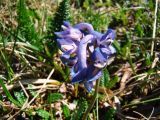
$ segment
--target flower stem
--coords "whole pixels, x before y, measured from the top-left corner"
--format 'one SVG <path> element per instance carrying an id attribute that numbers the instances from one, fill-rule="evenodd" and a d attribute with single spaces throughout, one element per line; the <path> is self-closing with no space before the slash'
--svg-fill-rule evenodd
<path id="1" fill-rule="evenodd" d="M 98 91 L 100 80 L 99 78 L 96 82 L 95 91 L 92 99 L 91 102 L 90 106 L 88 108 L 84 114 L 82 120 L 87 120 L 88 115 L 93 107 L 96 101 L 98 95 Z"/>
<path id="2" fill-rule="evenodd" d="M 155 7 L 155 11 L 154 18 L 155 16 L 153 26 L 153 31 L 152 38 L 155 38 L 156 36 L 156 28 L 157 20 L 157 16 L 158 4 L 158 0 L 156 0 Z M 154 48 L 155 43 L 156 42 L 152 41 L 151 50 L 151 56 L 153 56 Z"/>

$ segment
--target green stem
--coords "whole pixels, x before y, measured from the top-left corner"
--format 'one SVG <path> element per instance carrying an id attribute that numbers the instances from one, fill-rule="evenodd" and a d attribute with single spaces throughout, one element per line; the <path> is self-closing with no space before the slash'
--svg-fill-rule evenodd
<path id="1" fill-rule="evenodd" d="M 97 120 L 99 120 L 99 116 L 98 103 L 98 93 L 97 95 L 96 106 L 97 118 L 96 116 Z"/>
<path id="2" fill-rule="evenodd" d="M 122 107 L 125 108 L 131 106 L 142 104 L 153 102 L 160 100 L 160 97 L 156 97 L 158 98 L 148 99 L 150 100 L 141 101 L 137 103 L 133 103 L 125 105 Z"/>
<path id="3" fill-rule="evenodd" d="M 158 0 L 156 0 L 155 7 L 154 21 L 153 26 L 153 31 L 152 38 L 155 38 L 156 36 L 156 30 L 157 18 L 158 4 Z M 151 48 L 151 56 L 153 56 L 154 49 L 155 43 L 156 42 L 152 41 Z"/>
<path id="4" fill-rule="evenodd" d="M 96 82 L 95 91 L 92 99 L 91 102 L 90 106 L 88 108 L 84 114 L 82 120 L 87 120 L 88 115 L 93 107 L 95 103 L 97 98 L 99 85 L 100 81 L 100 80 L 99 78 Z"/>

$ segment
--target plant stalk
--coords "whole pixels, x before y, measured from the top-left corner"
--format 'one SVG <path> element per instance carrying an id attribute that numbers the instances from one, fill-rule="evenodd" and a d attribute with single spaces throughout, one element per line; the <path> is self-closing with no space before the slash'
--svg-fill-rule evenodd
<path id="1" fill-rule="evenodd" d="M 88 108 L 84 114 L 82 120 L 87 120 L 88 115 L 93 107 L 96 101 L 98 95 L 98 91 L 100 80 L 99 78 L 96 82 L 95 91 L 92 99 L 91 102 L 90 106 Z"/>

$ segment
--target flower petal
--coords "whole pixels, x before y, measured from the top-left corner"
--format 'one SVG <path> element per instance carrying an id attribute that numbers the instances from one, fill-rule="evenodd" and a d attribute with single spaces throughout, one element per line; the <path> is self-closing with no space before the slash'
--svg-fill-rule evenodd
<path id="1" fill-rule="evenodd" d="M 86 77 L 87 69 L 87 45 L 92 42 L 92 41 L 94 38 L 94 36 L 92 35 L 88 35 L 86 36 L 80 41 L 77 53 L 78 59 L 78 66 L 77 70 L 78 68 L 77 74 L 76 72 L 72 79 L 72 83 L 80 82 L 85 80 L 87 76 Z"/>
<path id="2" fill-rule="evenodd" d="M 101 69 L 94 67 L 96 66 L 90 65 L 87 69 L 87 81 L 94 81 L 100 78 L 102 75 Z"/>
<path id="3" fill-rule="evenodd" d="M 80 41 L 78 49 L 78 54 L 77 52 L 78 56 L 78 69 L 81 70 L 87 67 L 87 46 L 88 44 L 93 42 L 94 38 L 94 36 L 92 35 L 85 35 L 87 36 L 83 37 L 84 38 Z"/>
<path id="4" fill-rule="evenodd" d="M 71 26 L 69 22 L 67 21 L 63 21 L 63 25 L 68 28 L 72 27 Z"/>
<path id="5" fill-rule="evenodd" d="M 60 27 L 64 30 L 68 30 L 66 29 L 71 28 L 71 26 L 69 22 L 68 21 L 64 21 L 62 26 Z"/>
<path id="6" fill-rule="evenodd" d="M 71 67 L 77 63 L 77 57 L 70 57 L 70 54 L 66 53 L 64 54 L 60 57 L 60 58 L 63 63 L 64 64 L 70 67 Z"/>
<path id="7" fill-rule="evenodd" d="M 84 84 L 84 86 L 88 92 L 91 92 L 93 87 L 93 82 L 85 81 Z"/>
<path id="8" fill-rule="evenodd" d="M 80 41 L 80 39 L 81 39 L 83 35 L 81 31 L 77 29 L 73 28 L 67 28 L 69 29 L 65 28 L 64 27 L 65 31 L 57 32 L 55 32 L 55 35 L 59 38 L 61 38 L 66 39 L 66 38 Z"/>
<path id="9" fill-rule="evenodd" d="M 100 40 L 100 44 L 107 47 L 107 46 L 111 45 L 111 44 L 115 38 L 116 35 L 114 30 L 110 29 L 109 28 L 105 34 L 104 34 Z"/>
<path id="10" fill-rule="evenodd" d="M 93 61 L 95 67 L 99 68 L 100 69 L 106 66 L 107 64 L 108 59 L 112 56 L 110 55 L 113 55 L 116 51 L 114 47 L 110 45 L 111 46 L 106 47 L 102 46 L 96 48 L 93 52 L 91 56 L 91 60 Z"/>
<path id="11" fill-rule="evenodd" d="M 76 25 L 73 27 L 81 30 L 88 31 L 89 32 L 94 31 L 93 26 L 91 24 L 87 23 L 80 23 Z"/>
<path id="12" fill-rule="evenodd" d="M 86 71 L 87 71 L 85 67 L 83 70 L 77 72 L 73 77 L 71 81 L 73 84 L 75 83 L 84 81 L 86 78 Z"/>
<path id="13" fill-rule="evenodd" d="M 116 35 L 114 30 L 110 29 L 108 29 L 106 33 L 102 36 L 101 41 L 110 39 L 114 40 Z"/>
<path id="14" fill-rule="evenodd" d="M 81 31 L 77 29 L 73 28 L 72 28 L 70 29 L 69 30 L 69 34 L 65 36 L 67 37 L 75 40 L 81 41 L 79 40 L 81 39 L 83 35 Z"/>
<path id="15" fill-rule="evenodd" d="M 67 51 L 72 50 L 73 53 L 77 48 L 77 45 L 75 44 L 76 43 L 69 39 L 57 39 L 57 43 L 60 50 L 61 48 L 62 52 L 66 52 Z"/>
<path id="16" fill-rule="evenodd" d="M 97 38 L 99 39 L 104 35 L 102 33 L 95 31 L 94 30 L 93 26 L 91 24 L 87 23 L 80 23 L 74 26 L 74 28 L 76 28 L 86 32 L 88 32 L 88 34 L 92 34 L 93 35 Z"/>
<path id="17" fill-rule="evenodd" d="M 92 32 L 89 33 L 93 35 L 98 39 L 101 39 L 103 35 L 102 33 L 96 31 L 92 31 Z"/>
<path id="18" fill-rule="evenodd" d="M 104 65 L 108 64 L 106 62 L 108 58 L 108 56 L 104 55 L 99 47 L 97 47 L 94 51 L 91 56 L 92 61 L 94 62 L 94 66 L 101 69 L 102 68 L 106 66 Z"/>

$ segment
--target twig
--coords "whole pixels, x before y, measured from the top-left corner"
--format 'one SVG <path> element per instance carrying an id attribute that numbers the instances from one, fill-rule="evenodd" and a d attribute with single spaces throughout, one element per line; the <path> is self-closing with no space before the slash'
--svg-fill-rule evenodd
<path id="1" fill-rule="evenodd" d="M 23 109 L 24 106 L 28 103 L 29 97 L 29 96 L 22 83 L 19 81 L 19 83 L 22 88 L 22 89 L 24 92 L 27 98 L 24 104 L 21 109 Z"/>
<path id="2" fill-rule="evenodd" d="M 159 61 L 159 57 L 155 57 L 155 59 L 154 59 L 152 64 L 151 67 L 152 68 L 154 68 L 155 67 L 157 62 Z"/>
<path id="3" fill-rule="evenodd" d="M 119 87 L 120 91 L 123 91 L 125 89 L 126 83 L 126 82 L 130 77 L 133 73 L 130 68 L 126 70 L 123 75 L 120 83 L 120 89 Z"/>
<path id="4" fill-rule="evenodd" d="M 34 60 L 37 60 L 37 58 L 29 54 L 23 52 L 17 51 L 19 50 L 14 50 L 15 55 L 19 57 L 19 55 L 24 55 Z M 13 51 L 12 50 L 11 48 L 5 48 L 5 50 L 9 51 Z M 0 50 L 2 49 L 1 47 Z"/>
<path id="5" fill-rule="evenodd" d="M 153 33 L 152 38 L 155 38 L 156 34 L 156 28 L 157 16 L 158 2 L 158 0 L 156 0 L 155 12 L 154 16 L 155 16 L 153 27 Z M 151 50 L 151 56 L 153 56 L 154 44 L 156 42 L 152 41 Z"/>
<path id="6" fill-rule="evenodd" d="M 150 115 L 147 120 L 150 120 L 154 112 L 154 106 L 153 108 Z"/>
<path id="7" fill-rule="evenodd" d="M 106 10 L 104 10 L 106 11 L 100 14 L 103 15 L 110 12 L 117 12 L 121 9 L 126 10 L 133 10 L 146 9 L 145 7 L 140 6 L 138 7 L 134 7 L 126 8 L 122 8 L 116 7 L 118 8 L 113 7 L 115 8 L 110 8 Z"/>
<path id="8" fill-rule="evenodd" d="M 133 103 L 129 104 L 123 106 L 122 108 L 125 108 L 131 106 L 142 104 L 152 102 L 159 100 L 160 100 L 160 97 L 156 97 L 158 98 L 148 99 L 150 100 L 141 101 L 137 103 Z"/>
<path id="9" fill-rule="evenodd" d="M 30 101 L 27 105 L 23 107 L 23 109 L 27 108 L 38 96 L 47 83 L 48 80 L 49 82 L 49 80 L 52 75 L 54 71 L 54 69 L 52 69 L 52 70 L 47 78 L 47 80 L 46 80 L 41 88 L 37 93 Z"/>
<path id="10" fill-rule="evenodd" d="M 88 108 L 84 114 L 82 120 L 87 120 L 88 115 L 93 107 L 97 98 L 98 90 L 99 85 L 100 81 L 100 80 L 99 78 L 96 82 L 95 90 L 93 98 L 92 98 L 90 106 Z"/>
<path id="11" fill-rule="evenodd" d="M 21 47 L 19 48 L 24 47 L 22 48 L 26 47 L 29 48 L 31 48 L 26 50 L 32 51 L 30 50 L 32 49 L 37 49 L 32 47 L 34 46 L 31 45 L 31 44 L 23 42 L 16 42 L 17 47 Z M 13 46 L 14 44 L 14 42 L 8 42 L 4 45 L 9 46 Z M 3 45 L 3 43 L 0 43 L 0 45 Z"/>
<path id="12" fill-rule="evenodd" d="M 111 104 L 112 103 L 108 94 L 105 88 L 103 87 L 104 92 L 109 103 Z"/>
<path id="13" fill-rule="evenodd" d="M 117 96 L 114 96 L 115 110 L 116 108 L 117 112 L 121 113 L 121 105 L 120 101 Z"/>
<path id="14" fill-rule="evenodd" d="M 130 120 L 137 120 L 137 118 L 132 117 L 121 114 L 123 113 L 116 112 L 116 114 L 119 118 L 123 120 L 123 119 Z"/>
<path id="15" fill-rule="evenodd" d="M 139 115 L 145 119 L 148 120 L 147 117 L 146 117 L 142 114 L 136 111 L 132 111 L 135 113 Z"/>
<path id="16" fill-rule="evenodd" d="M 50 85 L 46 85 L 45 84 L 44 89 L 51 90 L 58 90 L 60 86 L 49 84 Z M 38 85 L 40 86 L 35 86 L 25 88 L 28 90 L 34 90 L 39 89 L 44 85 Z"/>
<path id="17" fill-rule="evenodd" d="M 47 82 L 47 79 L 22 79 L 21 82 L 23 85 L 34 84 L 35 85 L 39 85 L 44 84 L 44 80 L 46 83 L 47 84 L 51 84 L 59 86 L 61 83 L 58 81 L 53 79 L 49 79 Z M 21 85 L 15 83 L 10 85 L 5 84 L 5 85 L 8 90 L 11 90 L 20 86 Z M 4 92 L 3 91 L 0 87 L 0 93 Z"/>
<path id="18" fill-rule="evenodd" d="M 23 107 L 28 103 L 29 97 L 28 93 L 27 92 L 21 82 L 19 80 L 19 83 L 22 88 L 22 89 L 24 92 L 27 98 L 25 102 L 19 111 L 15 113 L 15 114 L 8 118 L 8 120 L 11 120 L 22 111 L 20 110 L 23 110 Z"/>
<path id="19" fill-rule="evenodd" d="M 160 41 L 160 38 L 158 37 L 153 38 L 149 37 L 145 37 L 143 38 L 136 38 L 132 40 L 135 41 Z"/>

